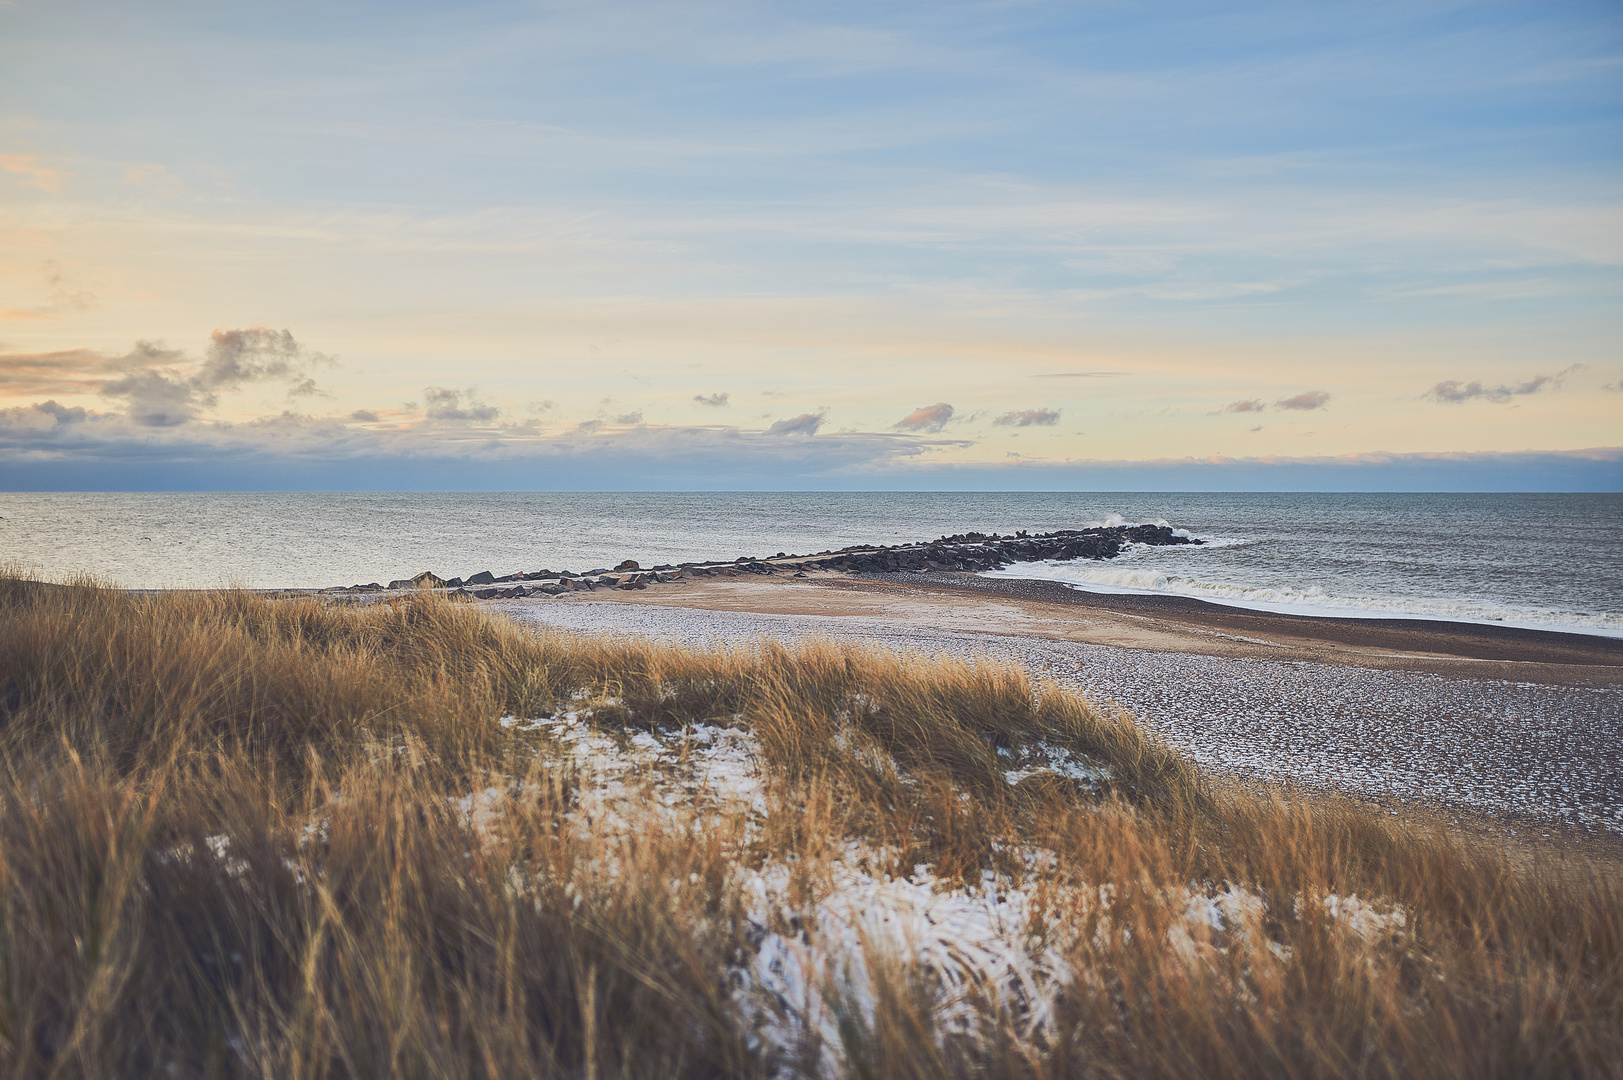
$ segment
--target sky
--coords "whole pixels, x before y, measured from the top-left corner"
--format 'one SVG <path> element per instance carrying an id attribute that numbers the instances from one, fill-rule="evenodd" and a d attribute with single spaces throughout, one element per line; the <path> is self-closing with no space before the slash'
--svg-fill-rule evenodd
<path id="1" fill-rule="evenodd" d="M 295 490 L 530 489 L 1623 490 L 1623 10 L 1612 1 L 1283 3 L 965 2 L 215 3 L 0 0 L 0 489 Z"/>

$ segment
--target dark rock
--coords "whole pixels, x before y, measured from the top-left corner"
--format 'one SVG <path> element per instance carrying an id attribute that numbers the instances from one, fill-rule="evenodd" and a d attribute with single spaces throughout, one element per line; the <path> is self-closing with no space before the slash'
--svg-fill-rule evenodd
<path id="1" fill-rule="evenodd" d="M 445 581 L 429 571 L 424 571 L 411 579 L 412 585 L 417 588 L 441 588 L 446 586 Z"/>
<path id="2" fill-rule="evenodd" d="M 639 564 L 636 560 L 626 559 L 614 569 L 621 571 L 635 571 L 641 569 Z"/>
<path id="3" fill-rule="evenodd" d="M 496 579 L 492 573 L 488 571 L 482 571 L 466 579 L 466 583 L 472 585 L 485 585 L 494 584 Z"/>

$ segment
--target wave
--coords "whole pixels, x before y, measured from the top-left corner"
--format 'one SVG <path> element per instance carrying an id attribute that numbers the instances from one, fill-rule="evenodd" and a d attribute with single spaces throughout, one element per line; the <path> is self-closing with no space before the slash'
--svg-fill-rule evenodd
<path id="1" fill-rule="evenodd" d="M 1205 538 L 1206 544 L 1196 549 L 1151 549 L 1136 545 L 1119 560 L 1104 563 L 1080 561 L 1020 563 L 985 573 L 989 576 L 1056 581 L 1081 591 L 1123 594 L 1174 595 L 1271 613 L 1344 618 L 1405 618 L 1439 620 L 1569 632 L 1623 638 L 1623 616 L 1615 613 L 1566 611 L 1506 603 L 1482 597 L 1426 597 L 1365 594 L 1328 590 L 1321 584 L 1261 584 L 1217 580 L 1213 577 L 1190 575 L 1186 559 L 1176 568 L 1146 564 L 1164 552 L 1208 552 L 1214 549 L 1248 546 L 1258 541 L 1241 538 Z"/>

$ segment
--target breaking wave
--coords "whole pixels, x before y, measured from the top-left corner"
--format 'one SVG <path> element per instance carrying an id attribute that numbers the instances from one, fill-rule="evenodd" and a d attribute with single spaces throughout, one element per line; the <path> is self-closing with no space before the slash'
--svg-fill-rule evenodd
<path id="1" fill-rule="evenodd" d="M 1204 537 L 1201 547 L 1161 548 L 1133 545 L 1116 560 L 1100 562 L 1082 560 L 1021 563 L 985 573 L 989 576 L 1055 581 L 1081 591 L 1123 594 L 1174 595 L 1242 608 L 1282 614 L 1350 618 L 1397 618 L 1438 620 L 1623 637 L 1623 615 L 1599 611 L 1575 611 L 1511 604 L 1487 598 L 1463 596 L 1419 596 L 1382 593 L 1376 581 L 1340 580 L 1329 574 L 1316 581 L 1281 580 L 1278 569 L 1266 576 L 1275 580 L 1245 580 L 1249 575 L 1222 563 L 1219 552 L 1261 543 L 1250 538 Z"/>

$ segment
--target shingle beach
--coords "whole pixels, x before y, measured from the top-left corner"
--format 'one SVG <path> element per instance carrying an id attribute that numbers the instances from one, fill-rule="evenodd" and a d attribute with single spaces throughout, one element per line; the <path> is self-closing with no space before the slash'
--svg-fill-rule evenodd
<path id="1" fill-rule="evenodd" d="M 694 644 L 739 644 L 763 637 L 793 640 L 819 636 L 894 649 L 1018 662 L 1034 677 L 1081 690 L 1099 703 L 1119 705 L 1201 765 L 1235 776 L 1342 792 L 1403 807 L 1488 819 L 1506 832 L 1556 830 L 1623 836 L 1623 691 L 1612 668 L 1597 668 L 1592 679 L 1486 677 L 1303 659 L 1284 648 L 1282 657 L 1224 655 L 1073 640 L 1036 632 L 1008 632 L 991 620 L 986 631 L 880 614 L 814 614 L 685 606 L 679 595 L 639 604 L 580 596 L 561 601 L 508 601 L 496 605 L 511 617 L 571 630 L 633 634 Z M 1503 675 L 1507 664 L 1490 666 L 1491 676 Z"/>

